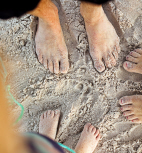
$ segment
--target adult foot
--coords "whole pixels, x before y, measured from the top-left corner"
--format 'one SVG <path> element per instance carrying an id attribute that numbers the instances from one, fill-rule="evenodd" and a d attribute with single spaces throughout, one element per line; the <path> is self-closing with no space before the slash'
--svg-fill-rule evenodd
<path id="1" fill-rule="evenodd" d="M 130 54 L 126 56 L 126 60 L 128 61 L 125 61 L 123 65 L 124 69 L 130 72 L 133 72 L 142 74 L 142 49 L 135 49 L 134 51 L 130 52 Z"/>
<path id="2" fill-rule="evenodd" d="M 36 51 L 38 58 L 39 62 L 44 65 L 45 68 L 49 68 L 50 72 L 58 74 L 59 72 L 63 73 L 67 73 L 68 69 L 69 69 L 68 54 L 67 48 L 65 43 L 63 35 L 59 21 L 58 23 L 52 24 L 56 21 L 51 22 L 51 24 L 48 22 L 40 18 L 39 19 L 38 27 L 35 39 L 36 45 Z"/>
<path id="3" fill-rule="evenodd" d="M 128 96 L 122 97 L 119 101 L 120 106 L 121 104 L 121 111 L 122 111 L 124 116 L 129 120 L 135 123 L 142 123 L 142 95 L 134 95 L 132 96 Z"/>
<path id="4" fill-rule="evenodd" d="M 103 16 L 97 21 L 95 23 L 85 22 L 86 29 L 88 37 L 89 42 L 90 54 L 94 63 L 94 67 L 98 70 L 96 71 L 102 72 L 105 70 L 105 66 L 109 68 L 114 67 L 112 66 L 116 65 L 116 61 L 118 58 L 118 54 L 120 51 L 119 43 L 119 39 L 114 28 L 110 22 L 108 20 L 105 14 L 103 14 Z"/>
<path id="5" fill-rule="evenodd" d="M 99 130 L 97 130 L 94 126 L 89 123 L 87 123 L 84 127 L 84 129 L 82 133 L 81 132 L 81 136 L 77 145 L 75 149 L 76 153 L 93 153 L 93 152 L 95 149 L 97 145 L 100 138 Z"/>
<path id="6" fill-rule="evenodd" d="M 39 125 L 39 133 L 49 137 L 53 139 L 54 140 L 56 136 L 57 129 L 60 115 L 60 111 L 58 110 L 52 111 L 54 110 L 49 110 L 45 112 L 41 115 Z"/>

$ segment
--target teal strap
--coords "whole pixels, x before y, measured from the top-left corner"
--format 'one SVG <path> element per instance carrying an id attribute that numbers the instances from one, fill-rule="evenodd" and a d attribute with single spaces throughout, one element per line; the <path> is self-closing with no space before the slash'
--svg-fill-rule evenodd
<path id="1" fill-rule="evenodd" d="M 21 120 L 22 117 L 24 113 L 24 109 L 23 105 L 20 104 L 13 96 L 10 91 L 10 86 L 9 85 L 7 86 L 8 92 L 9 94 L 11 99 L 19 106 L 21 107 L 21 113 L 17 120 L 16 119 L 15 124 L 20 120 Z"/>
<path id="2" fill-rule="evenodd" d="M 60 143 L 58 143 L 58 145 L 65 149 L 66 149 L 71 152 L 73 153 L 77 153 L 75 151 L 71 149 L 67 146 L 64 145 Z"/>

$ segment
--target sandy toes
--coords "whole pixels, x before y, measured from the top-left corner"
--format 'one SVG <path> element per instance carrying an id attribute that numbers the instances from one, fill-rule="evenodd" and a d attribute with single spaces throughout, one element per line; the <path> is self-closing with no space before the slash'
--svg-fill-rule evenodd
<path id="1" fill-rule="evenodd" d="M 69 69 L 68 54 L 67 48 L 64 39 L 63 34 L 61 28 L 60 23 L 57 23 L 53 25 L 51 25 L 47 22 L 46 21 L 39 18 L 39 22 L 37 31 L 35 39 L 36 45 L 36 51 L 38 58 L 39 62 L 44 65 L 45 68 L 49 68 L 50 72 L 58 74 L 59 72 L 63 73 L 67 73 L 68 69 Z"/>
<path id="2" fill-rule="evenodd" d="M 121 111 L 122 111 L 124 116 L 129 120 L 135 123 L 142 123 L 142 95 L 134 95 L 132 96 L 128 96 L 122 97 L 119 101 L 120 106 L 121 104 Z"/>
<path id="3" fill-rule="evenodd" d="M 95 149 L 97 145 L 100 138 L 99 131 L 100 130 L 97 130 L 94 126 L 89 123 L 88 123 L 84 126 L 83 133 L 82 131 L 81 136 L 77 145 L 75 149 L 76 153 L 92 153 Z"/>
<path id="4" fill-rule="evenodd" d="M 134 51 L 130 52 L 130 54 L 126 56 L 126 60 L 128 61 L 125 61 L 123 65 L 124 69 L 130 72 L 133 72 L 142 74 L 142 49 L 135 49 Z"/>
<path id="5" fill-rule="evenodd" d="M 58 110 L 52 111 L 54 110 L 49 110 L 45 112 L 41 115 L 40 119 L 39 128 L 39 133 L 49 137 L 53 139 L 55 139 L 58 125 L 60 115 L 60 111 Z"/>

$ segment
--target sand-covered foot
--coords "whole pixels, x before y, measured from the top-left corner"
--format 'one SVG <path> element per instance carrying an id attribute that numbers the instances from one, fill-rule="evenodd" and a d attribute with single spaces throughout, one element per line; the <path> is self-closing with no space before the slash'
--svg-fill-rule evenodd
<path id="1" fill-rule="evenodd" d="M 88 123 L 84 126 L 83 133 L 82 131 L 81 136 L 78 143 L 77 144 L 76 148 L 75 149 L 76 153 L 93 153 L 93 152 L 95 149 L 97 145 L 100 138 L 99 130 L 94 127 L 94 126 L 89 123 Z"/>
<path id="2" fill-rule="evenodd" d="M 121 104 L 121 111 L 122 111 L 124 116 L 129 120 L 135 123 L 142 123 L 142 95 L 134 95 L 132 96 L 128 96 L 122 97 L 119 101 L 120 106 Z"/>
<path id="3" fill-rule="evenodd" d="M 123 65 L 124 69 L 128 71 L 129 72 L 133 72 L 142 74 L 142 49 L 135 49 L 134 51 L 130 52 L 130 54 L 126 56 L 126 60 L 128 61 L 125 61 Z"/>
<path id="4" fill-rule="evenodd" d="M 99 20 L 94 23 L 85 22 L 86 29 L 88 37 L 89 43 L 90 54 L 94 63 L 94 67 L 95 67 L 97 71 L 102 72 L 105 70 L 105 67 L 111 68 L 112 67 L 115 65 L 116 65 L 116 61 L 118 58 L 118 54 L 120 51 L 119 43 L 119 39 L 114 28 L 110 22 L 108 20 L 105 14 L 99 19 Z"/>
<path id="5" fill-rule="evenodd" d="M 48 22 L 44 20 L 39 18 L 37 31 L 35 39 L 36 45 L 36 51 L 38 58 L 39 62 L 44 65 L 44 67 L 48 69 L 49 67 L 50 72 L 58 74 L 59 73 L 67 73 L 69 68 L 68 55 L 67 47 L 66 46 L 61 28 L 60 23 L 56 22 L 53 18 L 53 22 L 51 19 L 51 24 Z"/>
<path id="6" fill-rule="evenodd" d="M 52 111 L 54 110 L 49 110 L 45 112 L 41 115 L 39 125 L 39 133 L 49 137 L 53 139 L 55 139 L 58 125 L 60 115 L 60 111 L 58 110 Z"/>

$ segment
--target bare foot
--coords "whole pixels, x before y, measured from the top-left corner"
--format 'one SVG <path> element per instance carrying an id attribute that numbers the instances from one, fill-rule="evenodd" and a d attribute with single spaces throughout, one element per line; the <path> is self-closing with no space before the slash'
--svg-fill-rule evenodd
<path id="1" fill-rule="evenodd" d="M 59 72 L 63 73 L 67 73 L 68 69 L 69 69 L 68 54 L 67 48 L 65 43 L 63 35 L 60 24 L 58 22 L 53 25 L 52 23 L 51 25 L 46 21 L 44 20 L 39 18 L 38 28 L 37 31 L 35 39 L 36 45 L 36 51 L 38 58 L 39 62 L 44 65 L 45 68 L 49 68 L 50 72 L 58 74 Z"/>
<path id="2" fill-rule="evenodd" d="M 76 153 L 93 153 L 93 152 L 95 149 L 98 143 L 99 139 L 100 139 L 99 130 L 97 130 L 94 126 L 89 123 L 87 123 L 84 127 L 84 129 L 82 133 L 81 132 L 81 136 L 77 145 L 75 149 Z"/>
<path id="3" fill-rule="evenodd" d="M 124 116 L 129 120 L 135 123 L 142 123 L 142 95 L 134 95 L 132 96 L 128 96 L 122 97 L 119 101 L 119 102 L 121 106 L 121 111 L 122 111 Z"/>
<path id="4" fill-rule="evenodd" d="M 39 133 L 49 137 L 53 139 L 54 140 L 56 136 L 57 129 L 60 115 L 60 111 L 58 110 L 52 111 L 54 110 L 49 110 L 45 112 L 41 115 L 40 119 L 39 128 Z"/>
<path id="5" fill-rule="evenodd" d="M 142 49 L 135 49 L 134 51 L 130 52 L 130 54 L 126 56 L 126 60 L 128 61 L 125 61 L 123 65 L 124 69 L 130 72 L 133 72 L 142 74 Z"/>
<path id="6" fill-rule="evenodd" d="M 112 66 L 116 65 L 116 61 L 118 58 L 118 52 L 120 52 L 119 41 L 119 39 L 114 28 L 110 22 L 108 20 L 105 14 L 104 14 L 101 19 L 100 19 L 96 22 L 93 24 L 94 23 L 85 22 L 86 28 L 87 33 L 89 42 L 90 54 L 94 63 L 94 67 L 98 70 L 96 71 L 102 72 L 105 70 L 105 66 L 109 68 L 114 67 Z"/>

